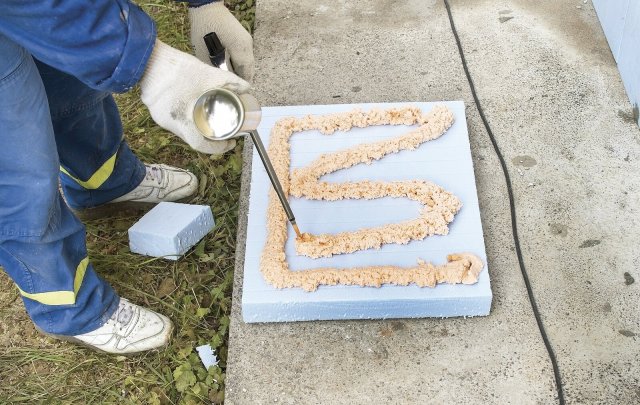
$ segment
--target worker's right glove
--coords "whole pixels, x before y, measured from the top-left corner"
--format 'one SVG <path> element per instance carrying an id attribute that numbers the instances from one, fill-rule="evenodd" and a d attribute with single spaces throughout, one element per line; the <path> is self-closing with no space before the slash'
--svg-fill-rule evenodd
<path id="1" fill-rule="evenodd" d="M 250 89 L 250 84 L 232 73 L 213 67 L 202 62 L 193 56 L 175 49 L 157 39 L 155 45 L 147 64 L 145 72 L 140 82 L 141 94 L 141 99 L 148 108 L 154 121 L 162 127 L 178 136 L 194 149 L 207 154 L 221 154 L 235 146 L 235 140 L 219 141 L 208 140 L 201 135 L 194 123 L 192 116 L 195 103 L 200 95 L 209 89 L 223 87 L 238 94 L 246 93 Z"/>

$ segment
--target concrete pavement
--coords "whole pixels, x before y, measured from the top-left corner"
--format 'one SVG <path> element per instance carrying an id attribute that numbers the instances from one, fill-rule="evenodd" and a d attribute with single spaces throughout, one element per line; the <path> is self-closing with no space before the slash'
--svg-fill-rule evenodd
<path id="1" fill-rule="evenodd" d="M 316 1 L 258 0 L 255 45 L 257 63 L 255 93 L 263 105 L 320 104 L 366 102 L 465 100 L 494 297 L 491 316 L 483 318 L 326 322 L 244 325 L 240 313 L 245 221 L 240 224 L 227 376 L 227 404 L 512 403 L 554 403 L 556 396 L 552 369 L 537 328 L 515 257 L 505 184 L 497 160 L 474 105 L 441 0 L 320 0 Z M 640 272 L 635 264 L 640 260 L 640 132 L 632 119 L 631 108 L 592 5 L 581 0 L 540 2 L 531 0 L 451 0 L 452 9 L 479 96 L 509 166 L 515 192 L 521 242 L 527 267 L 546 328 L 557 356 L 568 403 L 637 403 L 640 399 Z M 250 172 L 247 158 L 241 216 L 245 220 Z"/>

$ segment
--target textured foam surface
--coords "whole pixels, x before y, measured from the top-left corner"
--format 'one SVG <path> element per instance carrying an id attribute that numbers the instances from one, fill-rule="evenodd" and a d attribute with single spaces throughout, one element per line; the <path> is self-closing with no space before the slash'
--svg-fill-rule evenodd
<path id="1" fill-rule="evenodd" d="M 215 225 L 213 216 L 209 206 L 162 202 L 152 209 L 128 230 L 130 248 L 132 252 L 150 256 L 163 257 L 167 259 L 176 260 L 206 235 Z"/>
<path id="2" fill-rule="evenodd" d="M 368 250 L 321 259 L 313 259 L 296 255 L 294 245 L 295 234 L 290 227 L 285 253 L 293 271 L 329 266 L 341 268 L 387 264 L 401 266 L 414 265 L 419 258 L 438 264 L 445 263 L 447 253 L 470 252 L 479 256 L 486 264 L 476 285 L 439 285 L 434 288 L 386 285 L 379 288 L 352 286 L 322 286 L 314 293 L 295 288 L 278 290 L 267 283 L 260 272 L 260 257 L 266 238 L 266 219 L 267 197 L 271 187 L 262 163 L 254 149 L 242 302 L 243 319 L 247 322 L 269 322 L 340 319 L 473 316 L 489 314 L 492 298 L 463 102 L 445 102 L 455 116 L 455 123 L 444 136 L 434 141 L 427 142 L 415 151 L 404 151 L 386 157 L 370 165 L 360 165 L 324 176 L 325 181 L 394 180 L 423 179 L 433 181 L 462 199 L 463 207 L 450 226 L 450 235 L 433 237 L 403 245 L 385 245 L 379 250 Z M 290 198 L 291 205 L 301 230 L 310 233 L 337 232 L 401 221 L 418 216 L 420 207 L 418 203 L 403 199 L 347 200 L 332 202 Z M 339 150 L 365 142 L 393 137 L 406 132 L 409 126 L 380 126 L 354 129 L 348 132 L 327 136 L 313 130 L 295 134 L 291 142 L 291 168 L 306 165 L 323 153 Z M 407 104 L 377 104 L 280 107 L 263 108 L 263 117 L 259 131 L 264 143 L 268 146 L 270 131 L 275 122 L 282 117 L 347 111 L 357 107 L 365 109 L 406 105 Z M 409 103 L 428 111 L 437 103 Z"/>

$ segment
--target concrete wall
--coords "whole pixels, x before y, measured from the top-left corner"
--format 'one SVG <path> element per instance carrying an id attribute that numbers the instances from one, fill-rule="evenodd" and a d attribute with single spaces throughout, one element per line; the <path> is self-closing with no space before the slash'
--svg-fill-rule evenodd
<path id="1" fill-rule="evenodd" d="M 634 108 L 635 117 L 640 126 L 640 120 L 638 110 L 640 102 L 640 0 L 593 0 L 593 3 L 616 61 L 627 92 Z"/>

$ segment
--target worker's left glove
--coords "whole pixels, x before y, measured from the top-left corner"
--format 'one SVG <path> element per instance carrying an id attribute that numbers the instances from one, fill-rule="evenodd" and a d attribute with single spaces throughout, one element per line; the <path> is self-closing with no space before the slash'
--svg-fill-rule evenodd
<path id="1" fill-rule="evenodd" d="M 249 81 L 253 80 L 254 68 L 253 41 L 251 36 L 225 6 L 222 0 L 197 7 L 189 8 L 189 15 L 191 30 L 191 42 L 195 49 L 196 56 L 205 63 L 210 63 L 209 54 L 203 39 L 206 34 L 215 32 L 223 45 L 229 53 L 235 72 L 244 79 Z"/>
<path id="2" fill-rule="evenodd" d="M 192 55 L 179 51 L 157 39 L 146 67 L 144 75 L 140 81 L 141 99 L 149 110 L 153 119 L 157 124 L 181 138 L 194 149 L 201 152 L 211 154 L 221 154 L 235 146 L 235 140 L 222 141 L 218 140 L 209 140 L 203 137 L 198 130 L 193 120 L 193 109 L 199 96 L 210 89 L 223 87 L 238 94 L 246 93 L 250 87 L 249 83 L 230 72 L 219 69 L 203 63 Z"/>

